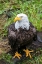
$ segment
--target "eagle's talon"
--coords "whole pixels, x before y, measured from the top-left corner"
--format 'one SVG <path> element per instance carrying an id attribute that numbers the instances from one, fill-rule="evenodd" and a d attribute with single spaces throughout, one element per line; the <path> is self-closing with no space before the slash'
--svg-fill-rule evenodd
<path id="1" fill-rule="evenodd" d="M 34 52 L 32 51 L 34 50 L 30 51 L 28 49 L 24 50 L 26 49 L 22 50 L 26 53 L 26 57 L 30 56 L 28 57 L 32 58 L 31 54 L 30 53 L 30 52 Z"/>
<path id="2" fill-rule="evenodd" d="M 15 58 L 17 57 L 19 60 L 21 56 L 22 58 L 22 55 L 17 52 L 16 52 L 13 58 Z"/>

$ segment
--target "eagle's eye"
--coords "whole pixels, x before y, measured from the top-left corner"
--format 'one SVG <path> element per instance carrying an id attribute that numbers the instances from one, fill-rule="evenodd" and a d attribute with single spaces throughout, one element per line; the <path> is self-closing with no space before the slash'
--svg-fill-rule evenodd
<path id="1" fill-rule="evenodd" d="M 22 15 L 21 18 L 23 17 Z"/>

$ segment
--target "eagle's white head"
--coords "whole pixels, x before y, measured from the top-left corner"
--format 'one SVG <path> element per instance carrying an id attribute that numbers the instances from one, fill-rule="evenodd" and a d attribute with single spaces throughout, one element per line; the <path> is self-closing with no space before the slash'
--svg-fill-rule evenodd
<path id="1" fill-rule="evenodd" d="M 26 14 L 20 13 L 22 14 L 18 14 L 15 18 L 14 20 L 15 24 L 15 29 L 19 30 L 17 29 L 21 28 L 23 29 L 26 28 L 24 29 L 29 30 L 29 26 L 30 26 L 28 18 Z"/>

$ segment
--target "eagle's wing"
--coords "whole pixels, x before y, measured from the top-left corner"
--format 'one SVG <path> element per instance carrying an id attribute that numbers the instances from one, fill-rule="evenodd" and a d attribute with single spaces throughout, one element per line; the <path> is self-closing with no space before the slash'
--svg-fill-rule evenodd
<path id="1" fill-rule="evenodd" d="M 33 33 L 34 37 L 33 38 L 34 42 L 37 38 L 37 31 L 35 27 L 33 26 L 31 22 L 30 23 L 30 29 Z"/>
<path id="2" fill-rule="evenodd" d="M 8 28 L 8 37 L 9 41 L 13 40 L 11 41 L 16 40 L 15 28 L 14 22 L 13 24 L 11 24 Z"/>

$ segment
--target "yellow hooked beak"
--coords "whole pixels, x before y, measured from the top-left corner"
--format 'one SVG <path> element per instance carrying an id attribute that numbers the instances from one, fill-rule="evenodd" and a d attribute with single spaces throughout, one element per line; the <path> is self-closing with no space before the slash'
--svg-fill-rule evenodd
<path id="1" fill-rule="evenodd" d="M 19 17 L 15 17 L 14 22 L 21 20 L 21 18 Z"/>

